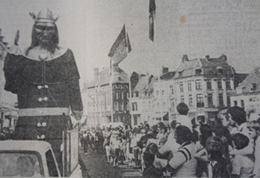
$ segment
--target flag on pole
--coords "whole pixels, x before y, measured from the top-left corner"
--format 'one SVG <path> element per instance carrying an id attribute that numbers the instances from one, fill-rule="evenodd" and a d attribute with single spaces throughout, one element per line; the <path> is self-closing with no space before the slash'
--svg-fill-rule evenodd
<path id="1" fill-rule="evenodd" d="M 123 59 L 127 57 L 128 54 L 131 50 L 131 45 L 130 43 L 128 34 L 126 32 L 125 25 L 124 25 L 119 35 L 116 40 L 112 46 L 108 55 L 114 62 L 114 63 L 118 63 L 122 61 Z"/>
<path id="2" fill-rule="evenodd" d="M 155 0 L 150 0 L 149 3 L 149 39 L 152 41 L 154 41 L 155 29 L 155 11 L 156 9 Z"/>

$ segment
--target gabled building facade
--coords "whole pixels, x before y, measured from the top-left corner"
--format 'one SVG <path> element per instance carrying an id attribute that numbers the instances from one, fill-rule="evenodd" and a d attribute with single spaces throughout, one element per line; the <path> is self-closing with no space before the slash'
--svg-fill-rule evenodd
<path id="1" fill-rule="evenodd" d="M 94 68 L 94 80 L 87 84 L 85 91 L 84 97 L 86 101 L 85 106 L 85 113 L 87 110 L 87 125 L 92 126 L 101 126 L 107 124 L 111 122 L 122 122 L 125 124 L 130 124 L 130 117 L 128 104 L 129 86 L 128 77 L 126 73 L 115 64 L 112 69 L 108 68 L 103 68 L 100 72 L 98 68 Z"/>
<path id="2" fill-rule="evenodd" d="M 206 122 L 206 119 L 214 119 L 219 109 L 224 108 L 230 106 L 230 97 L 234 92 L 234 84 L 235 70 L 227 62 L 227 58 L 224 54 L 218 58 L 210 58 L 210 56 L 206 56 L 205 58 L 201 58 L 189 60 L 187 55 L 184 55 L 182 59 L 182 63 L 176 71 L 174 78 L 175 92 L 175 101 L 176 105 L 182 102 L 186 103 L 189 107 L 189 118 L 197 118 L 202 121 Z M 172 119 L 177 118 L 174 115 Z"/>
<path id="3" fill-rule="evenodd" d="M 247 77 L 240 83 L 236 89 L 236 93 L 235 94 L 231 96 L 231 105 L 234 106 L 238 106 L 243 108 L 248 112 L 256 112 L 260 113 L 260 67 L 255 67 Z"/>
<path id="4" fill-rule="evenodd" d="M 152 75 L 146 74 L 138 74 L 134 72 L 131 77 L 130 79 L 131 87 L 131 96 L 129 99 L 130 106 L 131 122 L 132 126 L 135 126 L 146 121 L 150 123 L 155 119 L 154 117 L 153 96 L 154 92 L 153 85 L 157 80 L 157 78 Z"/>
<path id="5" fill-rule="evenodd" d="M 169 122 L 169 118 L 171 118 L 173 113 L 175 112 L 175 87 L 174 80 L 175 72 L 170 72 L 169 73 L 168 68 L 164 67 L 163 66 L 160 78 L 154 83 L 154 92 L 153 105 L 154 117 L 157 122 L 163 121 L 161 122 Z"/>

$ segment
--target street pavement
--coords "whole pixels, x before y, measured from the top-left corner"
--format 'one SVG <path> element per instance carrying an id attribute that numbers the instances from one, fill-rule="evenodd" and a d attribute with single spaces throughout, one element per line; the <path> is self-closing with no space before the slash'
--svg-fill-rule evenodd
<path id="1" fill-rule="evenodd" d="M 92 178 L 141 178 L 142 176 L 142 172 L 141 174 L 140 169 L 136 169 L 130 168 L 126 165 L 118 165 L 120 166 L 114 168 L 112 164 L 108 163 L 105 157 L 105 153 L 94 153 L 90 152 L 89 154 L 85 155 L 84 156 L 83 150 L 84 149 L 80 148 L 80 160 L 83 165 L 82 167 L 83 177 Z"/>

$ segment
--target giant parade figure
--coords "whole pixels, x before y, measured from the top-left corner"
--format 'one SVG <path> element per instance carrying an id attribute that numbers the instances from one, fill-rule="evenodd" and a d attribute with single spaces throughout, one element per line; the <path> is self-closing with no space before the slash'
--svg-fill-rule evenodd
<path id="1" fill-rule="evenodd" d="M 58 162 L 61 163 L 62 157 L 61 147 L 62 143 L 62 132 L 73 128 L 70 116 L 72 114 L 76 119 L 80 120 L 83 108 L 82 103 L 79 84 L 80 77 L 72 50 L 59 46 L 59 41 L 58 30 L 56 24 L 58 18 L 54 18 L 52 12 L 48 9 L 39 12 L 37 16 L 32 13 L 30 13 L 34 20 L 34 24 L 32 30 L 32 38 L 31 45 L 18 55 L 17 53 L 18 49 L 12 50 L 6 55 L 4 69 L 6 81 L 4 89 L 18 95 L 18 111 L 19 117 L 14 131 L 15 139 L 24 140 L 44 140 L 49 142 L 52 146 Z"/>

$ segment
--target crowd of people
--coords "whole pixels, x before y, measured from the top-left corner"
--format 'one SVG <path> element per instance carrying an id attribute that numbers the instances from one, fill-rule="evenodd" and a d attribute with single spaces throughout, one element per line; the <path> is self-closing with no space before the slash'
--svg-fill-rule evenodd
<path id="1" fill-rule="evenodd" d="M 252 112 L 248 113 L 241 107 L 236 106 L 221 110 L 213 121 L 203 122 L 198 122 L 188 117 L 189 107 L 184 103 L 180 103 L 177 107 L 178 117 L 169 124 L 161 122 L 155 125 L 150 125 L 146 122 L 141 124 L 134 128 L 127 126 L 97 128 L 88 128 L 82 136 L 81 143 L 84 148 L 86 155 L 90 149 L 100 153 L 105 152 L 107 162 L 111 163 L 115 168 L 120 164 L 126 164 L 130 167 L 138 169 L 142 172 L 143 177 L 224 177 L 260 177 L 260 163 L 260 138 L 260 114 Z"/>

